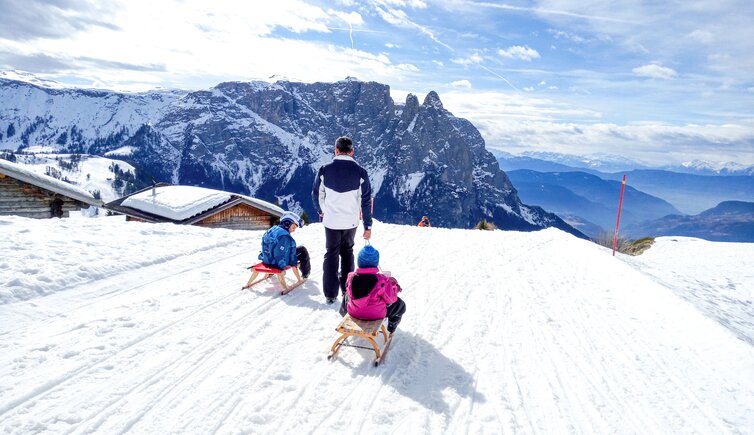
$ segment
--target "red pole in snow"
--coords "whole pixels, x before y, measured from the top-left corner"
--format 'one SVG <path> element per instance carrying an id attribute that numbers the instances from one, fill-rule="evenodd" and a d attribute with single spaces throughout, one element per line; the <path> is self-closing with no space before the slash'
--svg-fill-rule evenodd
<path id="1" fill-rule="evenodd" d="M 622 205 L 626 183 L 626 176 L 625 173 L 623 177 L 620 198 L 616 226 L 614 235 L 613 252 L 612 256 L 615 256 L 616 247 L 617 247 L 618 234 Z"/>

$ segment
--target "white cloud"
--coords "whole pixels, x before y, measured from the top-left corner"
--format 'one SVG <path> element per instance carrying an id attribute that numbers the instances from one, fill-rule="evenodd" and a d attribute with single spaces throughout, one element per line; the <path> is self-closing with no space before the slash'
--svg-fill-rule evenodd
<path id="1" fill-rule="evenodd" d="M 457 64 L 465 65 L 478 64 L 482 63 L 484 59 L 477 52 L 465 58 L 454 58 L 450 61 Z"/>
<path id="2" fill-rule="evenodd" d="M 352 12 L 348 13 L 339 11 L 328 10 L 328 14 L 329 13 L 339 18 L 344 21 L 351 26 L 356 25 L 363 25 L 364 23 L 363 17 L 357 12 Z"/>
<path id="3" fill-rule="evenodd" d="M 468 89 L 472 88 L 472 83 L 468 80 L 464 79 L 462 80 L 454 81 L 450 83 L 451 86 L 457 88 L 468 88 Z"/>
<path id="4" fill-rule="evenodd" d="M 655 64 L 648 64 L 639 67 L 633 68 L 632 72 L 638 76 L 645 77 L 655 78 L 660 79 L 671 79 L 677 77 L 677 72 L 671 68 L 665 67 Z"/>
<path id="5" fill-rule="evenodd" d="M 527 92 L 531 92 L 534 91 L 534 87 L 530 86 L 528 87 L 524 87 L 523 90 Z"/>
<path id="6" fill-rule="evenodd" d="M 398 64 L 397 66 L 396 64 L 396 69 L 403 71 L 414 72 L 420 72 L 419 68 L 412 64 Z"/>
<path id="7" fill-rule="evenodd" d="M 697 29 L 690 33 L 685 36 L 695 41 L 700 42 L 706 44 L 710 44 L 715 41 L 714 35 L 710 31 Z"/>
<path id="8" fill-rule="evenodd" d="M 444 63 L 441 61 L 436 60 L 432 60 L 433 63 L 440 67 L 444 67 Z"/>
<path id="9" fill-rule="evenodd" d="M 427 4 L 422 0 L 376 0 L 376 3 L 386 6 L 403 7 L 408 7 L 416 9 L 423 9 L 427 8 Z"/>
<path id="10" fill-rule="evenodd" d="M 632 122 L 621 125 L 613 123 L 601 122 L 602 113 L 583 108 L 553 98 L 541 98 L 529 93 L 469 91 L 456 90 L 442 93 L 444 107 L 457 116 L 468 119 L 480 130 L 489 147 L 513 153 L 525 151 L 550 151 L 581 155 L 617 150 L 624 156 L 656 164 L 679 163 L 688 160 L 688 155 L 694 155 L 701 159 L 719 161 L 732 161 L 749 165 L 754 164 L 754 149 L 750 146 L 754 139 L 754 119 L 742 120 L 736 123 L 720 124 L 688 124 L 676 125 L 660 122 Z"/>
<path id="11" fill-rule="evenodd" d="M 544 81 L 540 81 L 538 84 L 538 86 L 542 86 L 546 85 L 546 81 L 542 80 Z"/>
<path id="12" fill-rule="evenodd" d="M 552 90 L 556 90 L 560 89 L 556 86 L 552 85 L 550 86 L 546 89 Z"/>
<path id="13" fill-rule="evenodd" d="M 63 61 L 70 67 L 53 78 L 77 76 L 79 83 L 87 82 L 100 87 L 122 90 L 141 89 L 160 86 L 187 88 L 206 88 L 224 80 L 264 79 L 277 74 L 304 82 L 341 80 L 348 75 L 398 86 L 417 75 L 419 70 L 415 65 L 403 63 L 397 65 L 385 54 L 372 53 L 310 40 L 286 38 L 271 35 L 275 29 L 283 28 L 295 33 L 311 32 L 330 33 L 332 27 L 343 27 L 343 21 L 355 25 L 363 23 L 363 17 L 356 12 L 326 11 L 298 0 L 282 0 L 260 4 L 242 4 L 229 0 L 218 0 L 210 5 L 200 0 L 166 0 L 158 2 L 143 0 L 122 0 L 112 20 L 112 28 L 97 27 L 59 39 L 46 38 L 20 43 L 0 39 L 0 50 L 26 56 L 46 56 Z M 133 70 L 113 68 L 119 64 L 143 66 L 155 65 L 163 68 Z M 83 62 L 76 59 L 90 59 L 98 62 Z"/>
<path id="14" fill-rule="evenodd" d="M 569 32 L 552 29 L 548 29 L 548 33 L 552 34 L 554 38 L 559 39 L 564 39 L 569 40 L 576 43 L 582 43 L 586 42 L 586 39 L 576 34 Z"/>
<path id="15" fill-rule="evenodd" d="M 527 61 L 534 59 L 540 58 L 540 54 L 535 50 L 531 48 L 522 46 L 512 46 L 506 49 L 502 49 L 498 50 L 498 54 L 503 57 L 508 58 L 515 58 Z"/>

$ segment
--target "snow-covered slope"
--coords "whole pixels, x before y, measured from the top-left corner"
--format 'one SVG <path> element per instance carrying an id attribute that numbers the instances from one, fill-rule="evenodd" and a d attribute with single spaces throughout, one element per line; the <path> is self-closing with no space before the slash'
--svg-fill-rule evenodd
<path id="1" fill-rule="evenodd" d="M 335 306 L 325 304 L 317 266 L 323 254 L 324 230 L 320 224 L 304 227 L 293 235 L 310 250 L 316 270 L 311 280 L 285 297 L 271 284 L 241 292 L 260 244 L 261 232 L 239 232 L 160 224 L 125 223 L 121 218 L 35 221 L 3 216 L 0 220 L 0 294 L 0 431 L 11 433 L 735 433 L 749 433 L 754 426 L 754 348 L 675 293 L 689 287 L 705 287 L 711 280 L 728 279 L 742 289 L 754 288 L 750 273 L 720 260 L 713 273 L 681 256 L 649 267 L 611 257 L 609 251 L 555 229 L 529 233 L 472 231 L 375 224 L 372 243 L 381 251 L 381 266 L 399 280 L 408 309 L 384 364 L 374 369 L 367 350 L 345 348 L 333 363 L 325 359 L 340 319 Z M 744 264 L 754 263 L 751 244 L 736 253 Z M 712 243 L 701 255 L 718 256 L 717 244 Z"/>
<path id="2" fill-rule="evenodd" d="M 734 243 L 714 242 L 688 237 L 658 237 L 651 249 L 637 257 L 624 257 L 627 262 L 651 277 L 657 282 L 670 289 L 680 297 L 694 304 L 698 309 L 727 327 L 743 340 L 754 346 L 754 266 L 754 243 Z"/>

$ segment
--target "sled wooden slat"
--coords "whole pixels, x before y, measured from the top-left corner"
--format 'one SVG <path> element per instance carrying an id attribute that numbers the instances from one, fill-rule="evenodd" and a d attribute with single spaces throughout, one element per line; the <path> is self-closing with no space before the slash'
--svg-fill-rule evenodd
<path id="1" fill-rule="evenodd" d="M 359 347 L 363 347 L 347 344 L 345 344 L 345 340 L 350 337 L 357 337 L 367 341 L 371 346 L 376 355 L 375 358 L 375 365 L 378 365 L 385 348 L 389 341 L 389 337 L 386 329 L 384 325 L 384 319 L 372 320 L 366 320 L 356 319 L 347 314 L 335 330 L 341 334 L 334 342 L 328 355 L 328 359 L 332 359 L 342 346 Z M 375 340 L 381 333 L 384 341 L 382 346 L 378 345 Z"/>
<path id="2" fill-rule="evenodd" d="M 292 290 L 304 283 L 305 280 L 301 277 L 298 267 L 287 267 L 283 270 L 267 266 L 260 262 L 250 267 L 253 271 L 251 276 L 246 285 L 241 288 L 243 289 L 247 289 L 275 275 L 284 289 L 280 293 L 284 295 L 288 293 Z M 285 274 L 288 269 L 292 270 L 296 278 L 296 282 L 292 284 L 288 284 L 285 279 Z M 263 277 L 257 280 L 257 278 L 260 274 L 264 274 Z"/>
<path id="3" fill-rule="evenodd" d="M 372 320 L 367 320 L 353 319 L 350 315 L 346 315 L 343 319 L 341 323 L 336 329 L 338 332 L 345 333 L 350 333 L 356 335 L 366 335 L 377 336 L 383 323 L 384 319 Z"/>

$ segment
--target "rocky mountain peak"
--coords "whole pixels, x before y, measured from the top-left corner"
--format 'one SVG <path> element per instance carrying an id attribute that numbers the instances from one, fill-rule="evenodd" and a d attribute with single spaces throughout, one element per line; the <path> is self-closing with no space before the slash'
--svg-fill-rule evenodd
<path id="1" fill-rule="evenodd" d="M 419 110 L 420 106 L 418 99 L 414 94 L 409 93 L 406 98 L 406 101 L 403 110 L 402 119 L 407 122 L 411 122 L 417 114 Z"/>
<path id="2" fill-rule="evenodd" d="M 428 107 L 432 107 L 439 110 L 444 110 L 442 103 L 438 94 L 434 91 L 430 91 L 426 96 L 422 106 Z"/>

